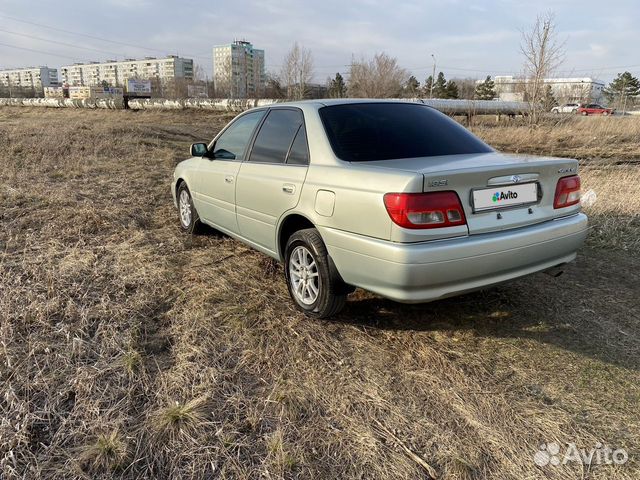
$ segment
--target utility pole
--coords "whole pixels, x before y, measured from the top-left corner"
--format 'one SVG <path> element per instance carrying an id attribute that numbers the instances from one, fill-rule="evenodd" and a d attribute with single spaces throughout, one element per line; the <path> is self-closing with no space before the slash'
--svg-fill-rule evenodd
<path id="1" fill-rule="evenodd" d="M 433 98 L 433 92 L 435 80 L 436 64 L 436 59 L 433 53 L 431 56 L 433 60 L 433 65 L 432 82 L 430 88 L 430 98 Z"/>

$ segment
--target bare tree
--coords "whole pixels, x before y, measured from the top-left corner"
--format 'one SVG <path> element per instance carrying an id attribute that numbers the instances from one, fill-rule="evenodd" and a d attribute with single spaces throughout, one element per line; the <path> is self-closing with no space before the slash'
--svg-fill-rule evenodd
<path id="1" fill-rule="evenodd" d="M 408 72 L 397 64 L 396 58 L 391 57 L 383 52 L 375 55 L 373 59 L 368 61 L 362 59 L 358 61 L 353 60 L 351 65 L 349 82 L 348 83 L 348 94 L 352 97 L 381 98 L 395 98 L 400 96 L 409 76 Z"/>
<path id="2" fill-rule="evenodd" d="M 194 62 L 193 71 L 193 80 L 196 82 L 203 82 L 207 80 L 208 80 L 207 76 L 204 69 L 201 64 L 195 63 Z"/>
<path id="3" fill-rule="evenodd" d="M 274 99 L 280 99 L 284 97 L 285 93 L 282 88 L 280 80 L 277 74 L 268 72 L 266 75 L 265 98 Z"/>
<path id="4" fill-rule="evenodd" d="M 526 96 L 530 106 L 530 120 L 532 124 L 537 123 L 542 109 L 542 100 L 544 96 L 544 79 L 550 75 L 562 62 L 564 58 L 564 42 L 558 42 L 554 16 L 552 12 L 538 15 L 530 31 L 522 31 L 521 51 L 525 58 Z"/>
<path id="5" fill-rule="evenodd" d="M 288 99 L 298 100 L 305 98 L 308 92 L 308 86 L 313 77 L 313 60 L 311 51 L 300 46 L 296 41 L 291 49 L 284 58 L 280 81 L 283 87 L 286 88 L 286 95 Z"/>
<path id="6" fill-rule="evenodd" d="M 466 77 L 468 78 L 457 78 L 451 79 L 458 85 L 459 95 L 460 99 L 475 99 L 476 80 L 473 78 Z"/>

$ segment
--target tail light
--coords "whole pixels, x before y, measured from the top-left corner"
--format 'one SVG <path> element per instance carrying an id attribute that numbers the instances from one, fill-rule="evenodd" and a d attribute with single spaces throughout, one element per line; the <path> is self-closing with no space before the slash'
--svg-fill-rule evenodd
<path id="1" fill-rule="evenodd" d="M 554 200 L 554 209 L 566 207 L 574 205 L 580 202 L 580 178 L 577 174 L 573 176 L 564 177 L 559 179 L 556 188 Z"/>
<path id="2" fill-rule="evenodd" d="M 466 224 L 466 220 L 461 203 L 457 194 L 451 190 L 442 192 L 420 193 L 388 193 L 384 195 L 384 203 L 388 213 L 394 223 L 404 228 L 413 229 L 424 229 L 457 226 Z"/>

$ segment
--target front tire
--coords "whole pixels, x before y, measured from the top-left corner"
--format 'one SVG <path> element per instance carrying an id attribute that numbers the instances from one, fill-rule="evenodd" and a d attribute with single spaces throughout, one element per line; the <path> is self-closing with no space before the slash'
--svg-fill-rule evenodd
<path id="1" fill-rule="evenodd" d="M 285 277 L 290 295 L 298 309 L 313 318 L 325 318 L 333 316 L 343 308 L 346 302 L 345 286 L 335 269 L 331 267 L 327 250 L 317 230 L 312 228 L 298 231 L 289 238 L 285 250 Z"/>
<path id="2" fill-rule="evenodd" d="M 201 229 L 201 224 L 198 213 L 193 204 L 193 200 L 189 190 L 185 182 L 182 182 L 179 187 L 177 193 L 178 206 L 180 223 L 182 230 L 187 233 L 192 234 L 196 233 Z"/>

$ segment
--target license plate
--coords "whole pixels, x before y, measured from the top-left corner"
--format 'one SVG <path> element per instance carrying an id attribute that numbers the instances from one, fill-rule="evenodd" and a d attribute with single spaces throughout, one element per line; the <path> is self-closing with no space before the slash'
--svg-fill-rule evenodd
<path id="1" fill-rule="evenodd" d="M 538 199 L 538 187 L 537 183 L 528 183 L 524 184 L 494 187 L 490 188 L 473 190 L 473 201 L 474 211 L 480 211 L 533 203 L 536 203 Z"/>

